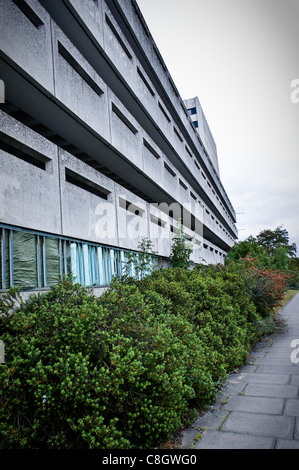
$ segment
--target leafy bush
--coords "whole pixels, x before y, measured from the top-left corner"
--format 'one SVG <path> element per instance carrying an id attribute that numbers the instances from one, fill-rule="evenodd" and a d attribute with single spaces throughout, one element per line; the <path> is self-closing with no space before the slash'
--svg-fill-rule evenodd
<path id="1" fill-rule="evenodd" d="M 182 425 L 190 407 L 202 407 L 214 399 L 219 385 L 228 371 L 243 364 L 253 343 L 258 339 L 256 324 L 260 319 L 247 293 L 244 280 L 223 268 L 205 268 L 201 266 L 192 270 L 173 268 L 156 271 L 150 276 L 138 281 L 126 278 L 123 282 L 117 279 L 100 298 L 96 298 L 85 289 L 67 279 L 43 295 L 33 296 L 24 303 L 14 291 L 0 300 L 0 337 L 4 341 L 6 362 L 0 368 L 0 446 L 4 448 L 149 448 L 167 437 Z"/>
<path id="2" fill-rule="evenodd" d="M 289 284 L 291 278 L 290 273 L 272 269 L 267 269 L 262 267 L 258 267 L 255 258 L 248 255 L 243 259 L 241 259 L 237 262 L 229 264 L 229 269 L 237 273 L 244 278 L 247 290 L 255 306 L 258 313 L 263 317 L 269 316 L 272 311 L 277 307 L 278 307 Z"/>
<path id="3" fill-rule="evenodd" d="M 177 268 L 166 269 L 154 273 L 150 278 L 146 280 L 147 288 L 161 294 L 170 300 L 173 313 L 184 316 L 196 326 L 196 332 L 205 345 L 206 355 L 209 360 L 209 369 L 215 381 L 221 380 L 229 370 L 241 365 L 247 356 L 251 347 L 257 340 L 259 336 L 256 332 L 255 325 L 259 318 L 252 303 L 246 291 L 245 282 L 235 274 L 229 273 L 222 266 L 216 269 L 212 267 L 204 268 L 197 267 L 190 271 Z"/>

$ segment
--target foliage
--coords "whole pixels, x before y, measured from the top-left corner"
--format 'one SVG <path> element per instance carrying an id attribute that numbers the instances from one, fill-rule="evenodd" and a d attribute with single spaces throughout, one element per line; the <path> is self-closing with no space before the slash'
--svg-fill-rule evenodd
<path id="1" fill-rule="evenodd" d="M 258 244 L 264 248 L 270 255 L 273 255 L 277 249 L 281 246 L 285 248 L 288 255 L 292 257 L 296 255 L 297 248 L 295 243 L 290 245 L 289 240 L 289 235 L 286 229 L 283 229 L 282 226 L 279 226 L 274 230 L 267 229 L 260 232 L 257 236 L 257 240 Z"/>
<path id="2" fill-rule="evenodd" d="M 124 266 L 124 276 L 130 276 L 133 272 L 137 279 L 143 279 L 147 275 L 151 274 L 155 267 L 153 259 L 156 253 L 153 249 L 152 241 L 146 238 L 142 238 L 138 245 L 138 253 L 128 252 L 127 255 L 127 260 Z"/>
<path id="3" fill-rule="evenodd" d="M 193 250 L 191 244 L 187 242 L 184 234 L 183 225 L 181 221 L 179 221 L 178 224 L 175 236 L 174 235 L 170 256 L 171 266 L 173 267 L 186 268 L 190 267 L 192 264 L 190 257 Z"/>
<path id="4" fill-rule="evenodd" d="M 263 317 L 268 316 L 279 304 L 282 299 L 288 285 L 290 277 L 289 273 L 278 270 L 264 268 L 259 266 L 255 258 L 248 255 L 243 259 L 238 260 L 240 261 L 228 264 L 228 269 L 233 272 L 237 272 L 245 281 L 247 291 L 255 306 L 259 314 Z"/>
<path id="5" fill-rule="evenodd" d="M 255 326 L 260 319 L 247 293 L 244 282 L 237 274 L 228 272 L 226 268 L 199 267 L 192 270 L 173 268 L 157 271 L 141 280 L 114 280 L 110 288 L 98 299 L 85 289 L 66 279 L 46 294 L 33 296 L 24 302 L 13 292 L 2 299 L 0 305 L 0 336 L 5 344 L 6 363 L 0 367 L 0 446 L 4 448 L 147 448 L 166 438 L 182 424 L 189 409 L 210 403 L 215 397 L 218 387 L 228 371 L 243 364 L 252 345 L 258 338 Z"/>

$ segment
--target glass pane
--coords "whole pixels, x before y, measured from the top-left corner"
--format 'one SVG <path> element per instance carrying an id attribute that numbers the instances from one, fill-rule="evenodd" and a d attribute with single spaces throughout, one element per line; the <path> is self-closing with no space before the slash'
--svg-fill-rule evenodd
<path id="1" fill-rule="evenodd" d="M 19 231 L 13 231 L 13 261 L 14 283 L 15 287 L 29 288 L 33 288 L 37 287 L 37 252 L 36 235 L 30 233 Z M 6 250 L 7 261 L 8 261 L 8 241 L 7 239 Z M 9 263 L 6 262 L 6 268 L 9 272 Z"/>
<path id="2" fill-rule="evenodd" d="M 57 239 L 45 238 L 46 263 L 47 287 L 55 286 L 59 282 L 60 270 L 60 263 L 59 244 L 59 240 Z"/>

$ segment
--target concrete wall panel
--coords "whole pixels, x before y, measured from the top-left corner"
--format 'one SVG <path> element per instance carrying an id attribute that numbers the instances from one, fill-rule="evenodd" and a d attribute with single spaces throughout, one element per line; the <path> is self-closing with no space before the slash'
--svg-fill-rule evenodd
<path id="1" fill-rule="evenodd" d="M 55 85 L 56 97 L 74 113 L 93 129 L 106 139 L 109 140 L 110 136 L 109 128 L 107 86 L 99 76 L 77 50 L 59 28 L 54 23 L 53 28 L 53 43 L 55 63 Z"/>
<path id="2" fill-rule="evenodd" d="M 35 80 L 39 83 L 49 92 L 53 94 L 54 90 L 51 37 L 50 17 L 37 0 L 28 0 L 25 2 L 27 7 L 32 14 L 31 21 L 12 0 L 0 1 L 0 16 L 1 20 L 0 37 L 0 49 L 12 60 L 16 63 Z M 37 26 L 39 20 L 41 25 Z"/>

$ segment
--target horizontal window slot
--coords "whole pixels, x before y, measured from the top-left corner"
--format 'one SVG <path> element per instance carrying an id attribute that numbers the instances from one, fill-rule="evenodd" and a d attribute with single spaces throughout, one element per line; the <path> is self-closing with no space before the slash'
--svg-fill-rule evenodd
<path id="1" fill-rule="evenodd" d="M 163 107 L 159 101 L 158 105 L 161 111 L 168 122 L 171 122 L 171 119 L 170 118 Z"/>
<path id="2" fill-rule="evenodd" d="M 0 149 L 14 156 L 43 170 L 46 170 L 46 164 L 52 160 L 35 150 L 18 141 L 0 131 Z"/>
<path id="3" fill-rule="evenodd" d="M 165 228 L 166 224 L 166 222 L 162 221 L 163 220 L 157 217 L 152 214 L 150 214 L 150 220 L 153 224 L 154 223 L 160 227 Z"/>
<path id="4" fill-rule="evenodd" d="M 196 196 L 190 191 L 190 194 L 193 199 L 196 200 Z"/>
<path id="5" fill-rule="evenodd" d="M 70 183 L 95 195 L 103 199 L 107 200 L 110 191 L 109 191 L 84 177 L 74 172 L 68 168 L 65 168 L 65 180 Z"/>
<path id="6" fill-rule="evenodd" d="M 96 83 L 86 72 L 83 68 L 77 61 L 62 44 L 62 43 L 58 41 L 58 51 L 59 53 L 66 61 L 93 90 L 98 96 L 100 96 L 104 93 L 103 91 Z"/>
<path id="7" fill-rule="evenodd" d="M 112 110 L 118 117 L 130 130 L 133 134 L 137 134 L 138 132 L 138 131 L 129 120 L 120 110 L 113 102 L 112 105 Z"/>
<path id="8" fill-rule="evenodd" d="M 164 71 L 167 71 L 167 68 L 161 56 L 159 51 L 155 45 L 153 45 L 153 48 L 157 58 L 160 64 Z"/>
<path id="9" fill-rule="evenodd" d="M 141 13 L 140 14 L 139 8 L 134 0 L 131 1 L 131 2 L 135 13 L 138 18 L 141 25 L 147 37 L 150 37 L 150 35 L 148 31 L 148 29 L 145 23 Z"/>
<path id="10" fill-rule="evenodd" d="M 196 161 L 195 159 L 194 161 L 195 165 L 200 171 L 200 168 L 197 162 Z"/>
<path id="11" fill-rule="evenodd" d="M 128 201 L 127 200 L 120 197 L 119 198 L 119 206 L 129 212 L 130 212 L 135 215 L 142 217 L 145 211 L 135 204 Z"/>
<path id="12" fill-rule="evenodd" d="M 193 157 L 191 152 L 187 146 L 185 146 L 185 148 L 187 152 L 191 158 Z"/>
<path id="13" fill-rule="evenodd" d="M 137 67 L 137 72 L 139 76 L 148 90 L 152 96 L 155 96 L 155 94 L 153 90 L 145 77 L 141 71 L 139 67 Z"/>
<path id="14" fill-rule="evenodd" d="M 158 158 L 159 160 L 160 156 L 150 144 L 144 139 L 143 138 L 143 143 L 144 145 L 157 160 Z"/>
<path id="15" fill-rule="evenodd" d="M 27 3 L 25 0 L 12 0 L 15 4 L 31 22 L 36 28 L 38 28 L 43 25 L 44 25 L 44 23 L 40 18 L 34 11 Z"/>
<path id="16" fill-rule="evenodd" d="M 185 183 L 180 179 L 179 178 L 179 183 L 186 191 L 187 189 L 187 187 Z"/>
<path id="17" fill-rule="evenodd" d="M 174 126 L 174 131 L 177 136 L 182 143 L 183 141 L 183 139 L 176 128 Z"/>
<path id="18" fill-rule="evenodd" d="M 187 110 L 184 104 L 181 102 L 180 104 L 183 111 L 186 116 L 189 117 Z"/>
<path id="19" fill-rule="evenodd" d="M 169 82 L 176 96 L 179 97 L 178 91 L 177 91 L 175 86 L 171 78 L 169 78 Z"/>
<path id="20" fill-rule="evenodd" d="M 174 177 L 176 176 L 176 174 L 170 167 L 166 162 L 164 162 L 164 166 L 167 171 Z"/>
<path id="21" fill-rule="evenodd" d="M 107 14 L 105 14 L 105 16 L 106 22 L 109 27 L 111 31 L 122 48 L 127 56 L 131 61 L 132 57 L 132 56 L 124 42 L 119 34 L 113 24 L 109 18 Z"/>

